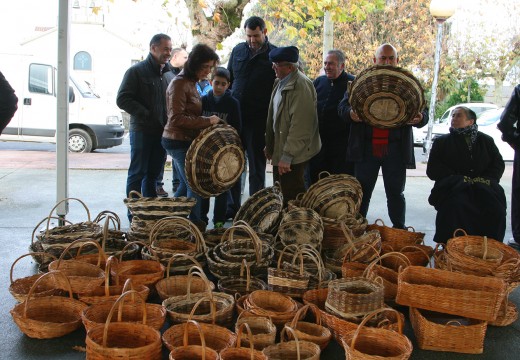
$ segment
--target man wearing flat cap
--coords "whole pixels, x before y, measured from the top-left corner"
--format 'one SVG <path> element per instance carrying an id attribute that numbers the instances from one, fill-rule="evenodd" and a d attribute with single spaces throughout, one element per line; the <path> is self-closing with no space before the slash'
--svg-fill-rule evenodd
<path id="1" fill-rule="evenodd" d="M 304 176 L 304 170 L 309 160 L 320 151 L 321 145 L 318 128 L 317 107 L 317 98 L 315 89 L 311 80 L 298 70 L 299 51 L 295 46 L 281 47 L 271 50 L 269 57 L 277 77 L 271 96 L 268 113 L 265 137 L 266 146 L 264 151 L 267 159 L 272 160 L 273 168 L 273 180 L 280 183 L 285 205 L 290 200 L 295 199 L 298 193 L 305 191 Z"/>

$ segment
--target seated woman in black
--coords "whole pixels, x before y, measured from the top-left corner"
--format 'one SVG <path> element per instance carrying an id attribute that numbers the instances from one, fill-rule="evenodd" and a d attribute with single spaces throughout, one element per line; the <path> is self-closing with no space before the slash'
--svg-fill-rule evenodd
<path id="1" fill-rule="evenodd" d="M 503 188 L 499 185 L 505 166 L 501 155 L 492 138 L 485 134 L 478 131 L 475 112 L 465 107 L 457 107 L 453 112 L 451 122 L 450 133 L 439 137 L 434 141 L 430 154 L 427 167 L 427 176 L 435 182 L 428 202 L 437 209 L 435 242 L 446 243 L 457 228 L 462 228 L 470 235 L 486 236 L 503 242 L 506 223 L 506 201 Z"/>

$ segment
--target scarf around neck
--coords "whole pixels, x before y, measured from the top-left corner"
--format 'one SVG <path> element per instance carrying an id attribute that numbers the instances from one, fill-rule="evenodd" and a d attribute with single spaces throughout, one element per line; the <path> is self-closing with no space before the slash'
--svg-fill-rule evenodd
<path id="1" fill-rule="evenodd" d="M 472 149 L 472 147 L 476 140 L 477 136 L 478 128 L 477 124 L 472 124 L 472 125 L 462 128 L 456 128 L 450 127 L 449 130 L 451 134 L 460 135 L 469 138 L 468 145 L 470 152 Z"/>
<path id="2" fill-rule="evenodd" d="M 387 155 L 388 151 L 389 135 L 389 129 L 385 129 L 374 127 L 372 129 L 372 152 L 374 157 L 381 158 L 386 155 Z"/>

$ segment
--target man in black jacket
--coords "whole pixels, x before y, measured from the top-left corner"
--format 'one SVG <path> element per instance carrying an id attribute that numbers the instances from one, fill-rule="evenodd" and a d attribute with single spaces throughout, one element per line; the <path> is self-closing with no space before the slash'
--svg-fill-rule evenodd
<path id="1" fill-rule="evenodd" d="M 172 46 L 171 38 L 164 34 L 157 34 L 150 40 L 150 52 L 147 58 L 129 68 L 125 74 L 117 96 L 117 105 L 126 112 L 130 114 L 130 134 L 131 156 L 126 188 L 127 196 L 132 189 L 141 192 L 144 197 L 156 197 L 156 181 L 162 167 L 165 151 L 161 144 L 161 139 L 164 125 L 167 119 L 166 114 L 166 89 L 173 76 L 169 62 L 171 56 Z"/>
<path id="2" fill-rule="evenodd" d="M 9 123 L 14 115 L 17 109 L 18 97 L 14 94 L 16 93 L 0 71 L 0 135 L 5 128 Z"/>
<path id="3" fill-rule="evenodd" d="M 309 167 L 311 184 L 316 182 L 320 172 L 326 171 L 332 174 L 349 174 L 353 175 L 353 163 L 347 160 L 346 156 L 349 131 L 349 127 L 344 120 L 338 114 L 338 105 L 347 90 L 347 83 L 354 80 L 354 76 L 345 72 L 345 54 L 340 50 L 329 50 L 324 62 L 324 67 L 325 75 L 319 76 L 313 83 L 317 93 L 317 109 L 319 125 L 319 133 L 321 138 L 322 146 L 320 151 L 309 163 Z"/>
<path id="4" fill-rule="evenodd" d="M 508 143 L 515 151 L 513 166 L 512 186 L 511 205 L 511 221 L 513 238 L 509 245 L 520 251 L 520 84 L 515 87 L 510 99 L 503 112 L 498 127 L 502 132 L 502 139 Z"/>
<path id="5" fill-rule="evenodd" d="M 265 140 L 264 136 L 267 116 L 271 93 L 275 78 L 275 73 L 269 60 L 269 52 L 277 47 L 268 42 L 266 24 L 260 17 L 254 16 L 247 19 L 244 26 L 246 37 L 246 41 L 235 46 L 231 54 L 228 64 L 228 69 L 231 75 L 231 87 L 232 95 L 240 102 L 242 118 L 242 141 L 247 153 L 249 172 L 249 194 L 251 195 L 265 187 L 265 178 L 266 160 L 263 150 L 265 146 Z M 240 182 L 235 186 L 239 189 L 232 188 L 234 204 L 231 209 L 228 205 L 228 215 L 233 216 L 240 206 Z"/>
<path id="6" fill-rule="evenodd" d="M 405 222 L 406 204 L 404 194 L 406 179 L 406 169 L 412 169 L 416 167 L 414 154 L 412 126 L 423 127 L 428 121 L 428 113 L 426 108 L 407 124 L 398 128 L 390 129 L 386 137 L 382 138 L 377 136 L 378 131 L 363 121 L 352 109 L 349 103 L 348 92 L 338 106 L 339 115 L 350 124 L 350 132 L 347 153 L 347 159 L 355 162 L 355 176 L 361 183 L 363 195 L 360 213 L 366 218 L 373 190 L 377 181 L 379 171 L 381 168 L 387 200 L 388 213 L 394 228 L 405 229 Z M 375 65 L 383 65 L 398 66 L 399 59 L 395 48 L 389 44 L 383 44 L 377 50 L 373 59 Z"/>

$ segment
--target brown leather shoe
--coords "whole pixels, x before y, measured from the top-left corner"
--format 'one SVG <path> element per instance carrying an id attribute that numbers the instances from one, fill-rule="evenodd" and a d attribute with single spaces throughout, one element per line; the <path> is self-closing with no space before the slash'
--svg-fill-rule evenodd
<path id="1" fill-rule="evenodd" d="M 163 186 L 158 186 L 156 189 L 157 196 L 160 197 L 168 197 L 169 195 L 163 188 Z"/>

